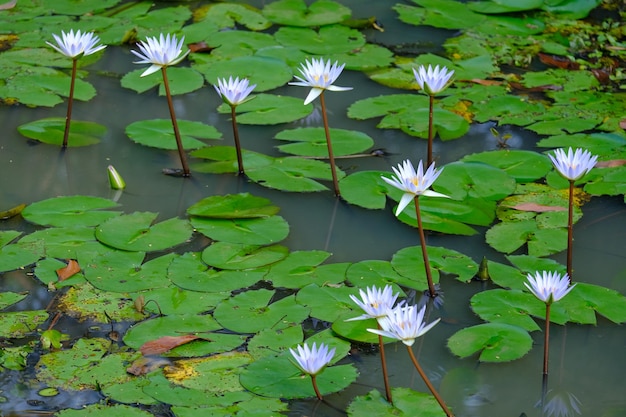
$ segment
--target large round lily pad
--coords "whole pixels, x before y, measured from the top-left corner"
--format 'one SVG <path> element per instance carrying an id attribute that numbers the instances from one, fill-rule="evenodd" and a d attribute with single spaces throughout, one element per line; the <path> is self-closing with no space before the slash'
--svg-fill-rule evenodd
<path id="1" fill-rule="evenodd" d="M 531 337 L 523 328 L 507 324 L 497 323 L 487 323 L 465 328 L 451 336 L 448 342 L 448 346 L 452 352 L 459 357 L 464 358 L 479 352 L 479 360 L 482 362 L 507 362 L 520 358 L 530 351 L 533 342 Z"/>
<path id="2" fill-rule="evenodd" d="M 78 196 L 67 196 L 57 197 L 33 203 L 26 207 L 21 214 L 28 221 L 40 225 L 47 226 L 66 227 L 89 226 L 95 226 L 106 220 L 120 215 L 120 212 L 114 211 L 102 211 L 117 206 L 115 202 L 107 199 L 89 196 Z"/>

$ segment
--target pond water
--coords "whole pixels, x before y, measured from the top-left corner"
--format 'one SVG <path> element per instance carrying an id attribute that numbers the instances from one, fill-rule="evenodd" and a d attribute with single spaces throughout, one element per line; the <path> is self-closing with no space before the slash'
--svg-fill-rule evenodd
<path id="1" fill-rule="evenodd" d="M 116 199 L 124 212 L 147 211 L 159 212 L 159 220 L 185 215 L 187 208 L 205 197 L 245 192 L 270 199 L 290 225 L 290 232 L 283 244 L 291 250 L 324 250 L 333 254 L 328 262 L 356 262 L 369 259 L 389 260 L 399 249 L 420 244 L 417 231 L 394 218 L 392 203 L 384 210 L 369 210 L 342 202 L 329 191 L 314 193 L 290 193 L 269 189 L 231 174 L 216 175 L 195 172 L 189 180 L 162 175 L 162 168 L 179 166 L 177 153 L 141 146 L 131 142 L 123 131 L 129 123 L 150 118 L 169 118 L 166 101 L 153 90 L 139 95 L 120 86 L 119 77 L 138 68 L 128 48 L 109 47 L 101 60 L 85 69 L 98 94 L 88 102 L 76 101 L 72 118 L 102 123 L 109 130 L 100 144 L 62 151 L 57 147 L 29 141 L 16 131 L 19 125 L 48 116 L 65 117 L 65 102 L 52 108 L 0 107 L 3 134 L 0 140 L 0 209 L 63 195 L 88 195 Z M 476 293 L 492 287 L 478 282 L 464 284 L 443 275 L 444 305 L 431 311 L 431 320 L 441 316 L 442 321 L 413 347 L 424 369 L 458 417 L 567 416 L 617 416 L 626 411 L 626 385 L 624 381 L 626 336 L 623 328 L 599 316 L 596 327 L 572 324 L 551 326 L 551 370 L 548 382 L 548 400 L 557 396 L 570 405 L 570 412 L 543 414 L 538 406 L 542 392 L 543 333 L 533 332 L 534 347 L 529 354 L 514 362 L 497 364 L 479 363 L 476 358 L 458 359 L 445 347 L 449 337 L 460 329 L 483 322 L 470 310 L 468 300 Z M 595 197 L 583 207 L 584 217 L 575 225 L 575 268 L 578 279 L 626 293 L 626 259 L 623 242 L 626 238 L 626 210 L 621 197 Z M 346 70 L 336 84 L 355 87 L 351 92 L 326 94 L 330 127 L 360 130 L 375 139 L 374 149 L 383 149 L 386 156 L 339 159 L 337 165 L 348 173 L 364 170 L 387 171 L 408 157 L 415 162 L 426 155 L 426 142 L 398 131 L 376 129 L 376 120 L 357 121 L 346 117 L 347 106 L 363 98 L 399 92 L 374 82 L 361 73 Z M 0 406 L 0 415 L 35 415 L 55 409 L 82 407 L 101 398 L 97 393 L 43 398 L 36 394 L 39 388 L 29 377 L 29 373 L 4 372 L 0 378 L 0 393 L 9 400 Z M 387 45 L 415 43 L 425 52 L 440 52 L 439 44 L 453 32 L 431 28 L 410 26 L 398 21 L 390 0 L 371 2 L 365 11 L 358 0 L 342 0 L 358 18 L 376 15 L 385 26 L 385 33 L 367 29 L 368 40 Z M 353 398 L 376 388 L 383 391 L 378 354 L 372 348 L 343 359 L 358 368 L 359 380 L 342 392 L 326 396 L 323 403 L 312 400 L 291 401 L 289 416 L 342 416 Z M 203 122 L 216 127 L 223 135 L 223 144 L 231 144 L 230 119 L 215 111 L 221 101 L 211 86 L 173 99 L 178 118 Z M 470 154 L 497 148 L 489 123 L 473 125 L 465 137 L 447 142 L 435 141 L 434 156 L 439 167 Z M 22 271 L 0 274 L 0 287 L 3 291 L 28 292 L 30 296 L 13 310 L 44 309 L 53 295 L 41 284 Z M 502 263 L 505 257 L 486 244 L 482 232 L 470 237 L 429 233 L 428 245 L 452 248 L 479 262 L 483 256 Z M 404 344 L 392 344 L 387 347 L 391 384 L 428 392 L 419 375 L 412 369 Z M 279 155 L 273 138 L 278 131 L 305 125 L 305 120 L 277 126 L 239 126 L 243 148 L 271 155 Z M 537 135 L 520 128 L 501 126 L 498 131 L 511 134 L 510 148 L 536 150 Z M 105 167 L 113 164 L 129 185 L 121 194 L 110 189 Z M 87 325 L 64 319 L 55 326 L 64 333 L 79 336 L 87 331 Z M 17 217 L 0 223 L 0 229 L 31 231 L 35 228 Z M 272 92 L 304 98 L 306 89 L 286 86 Z M 565 252 L 550 257 L 565 264 Z"/>

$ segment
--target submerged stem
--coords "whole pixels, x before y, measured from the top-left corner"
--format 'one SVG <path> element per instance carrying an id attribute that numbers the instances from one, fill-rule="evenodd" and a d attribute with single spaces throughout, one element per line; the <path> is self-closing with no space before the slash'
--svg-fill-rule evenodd
<path id="1" fill-rule="evenodd" d="M 546 323 L 544 337 L 544 352 L 543 371 L 543 375 L 548 375 L 548 368 L 549 346 L 549 336 L 550 314 L 550 308 L 551 304 L 547 303 L 546 306 Z"/>
<path id="2" fill-rule="evenodd" d="M 63 140 L 62 147 L 63 149 L 67 148 L 68 144 L 68 140 L 70 128 L 72 111 L 74 91 L 75 87 L 75 83 L 77 68 L 77 58 L 73 58 L 72 63 L 72 68 L 71 81 L 69 93 L 67 113 L 66 115 L 64 135 Z"/>
<path id="3" fill-rule="evenodd" d="M 187 164 L 186 157 L 184 149 L 180 135 L 179 128 L 177 122 L 174 108 L 170 90 L 169 85 L 166 69 L 167 67 L 163 66 L 161 69 L 163 78 L 164 86 L 166 93 L 171 119 L 176 140 L 177 147 L 181 163 L 183 170 L 183 176 L 186 177 L 192 176 L 191 175 L 189 168 Z"/>
<path id="4" fill-rule="evenodd" d="M 340 197 L 340 193 L 336 171 L 335 162 L 333 154 L 332 146 L 327 116 L 324 95 L 324 91 L 320 95 L 321 110 L 323 121 L 328 151 L 329 156 L 329 160 L 331 167 L 331 171 L 333 182 L 335 194 L 338 197 Z"/>
<path id="5" fill-rule="evenodd" d="M 567 232 L 568 230 L 567 253 L 567 271 L 569 278 L 570 285 L 572 281 L 572 256 L 573 234 L 573 208 L 574 186 L 574 181 L 570 180 L 569 183 L 569 192 L 568 215 L 568 225 Z"/>
<path id="6" fill-rule="evenodd" d="M 236 120 L 236 106 L 231 106 L 231 117 L 232 125 L 234 140 L 236 148 L 238 165 L 238 175 L 245 175 L 242 156 L 241 147 L 239 139 L 238 128 Z"/>
<path id="7" fill-rule="evenodd" d="M 433 298 L 437 296 L 432 277 L 429 261 L 426 245 L 426 241 L 422 225 L 420 210 L 419 205 L 419 196 L 416 195 L 414 198 L 416 213 L 418 228 L 420 239 L 425 269 L 428 285 L 429 296 Z"/>
<path id="8" fill-rule="evenodd" d="M 421 367 L 418 362 L 412 350 L 411 346 L 407 346 L 410 358 L 414 365 L 416 369 L 431 392 L 441 407 L 448 417 L 455 417 L 452 413 L 447 407 L 445 403 L 430 381 Z"/>

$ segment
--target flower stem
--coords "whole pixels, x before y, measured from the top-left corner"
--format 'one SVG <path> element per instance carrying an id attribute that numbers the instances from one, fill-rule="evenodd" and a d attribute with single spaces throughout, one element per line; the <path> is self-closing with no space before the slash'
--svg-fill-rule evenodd
<path id="1" fill-rule="evenodd" d="M 315 375 L 311 375 L 312 384 L 317 397 L 319 400 L 323 400 L 323 397 L 320 392 L 318 388 Z"/>
<path id="2" fill-rule="evenodd" d="M 236 148 L 238 165 L 238 175 L 245 175 L 243 162 L 240 142 L 239 139 L 238 128 L 236 120 L 236 106 L 231 106 L 231 117 L 232 125 L 234 140 Z"/>
<path id="3" fill-rule="evenodd" d="M 384 347 L 383 338 L 381 335 L 378 335 L 380 355 L 381 355 L 381 363 L 383 374 L 385 389 L 386 396 L 387 400 L 390 404 L 393 404 L 391 389 L 389 384 L 387 366 Z M 378 329 L 382 329 L 379 323 L 378 325 Z"/>
<path id="4" fill-rule="evenodd" d="M 433 160 L 432 154 L 433 142 L 433 124 L 434 102 L 434 96 L 429 94 L 429 110 L 428 133 L 428 137 L 427 160 L 427 165 L 425 166 L 430 166 Z"/>
<path id="5" fill-rule="evenodd" d="M 324 92 L 321 92 L 320 97 L 321 109 L 326 139 L 332 176 L 335 194 L 338 197 L 340 197 L 340 193 L 336 171 L 334 157 L 332 147 L 328 122 L 326 111 L 326 107 L 325 103 Z"/>
<path id="6" fill-rule="evenodd" d="M 574 181 L 570 180 L 569 183 L 569 193 L 568 216 L 568 226 L 567 259 L 567 272 L 569 277 L 569 281 L 571 285 L 572 279 L 572 256 L 573 234 L 573 208 L 574 186 Z"/>
<path id="7" fill-rule="evenodd" d="M 182 143 L 176 117 L 172 99 L 170 91 L 168 79 L 166 71 L 166 66 L 161 67 L 164 85 L 166 93 L 169 109 L 178 150 L 179 155 L 183 170 L 183 176 L 186 177 L 192 176 L 191 175 L 189 168 L 187 164 L 185 153 Z"/>
<path id="8" fill-rule="evenodd" d="M 443 400 L 430 381 L 419 364 L 412 350 L 411 346 L 407 346 L 408 351 L 411 359 L 416 369 L 431 392 L 445 413 L 449 417 L 453 417 L 452 413 L 447 407 Z"/>
<path id="9" fill-rule="evenodd" d="M 71 81 L 69 93 L 67 113 L 66 115 L 64 135 L 63 140 L 62 147 L 63 149 L 67 148 L 68 144 L 68 140 L 70 128 L 72 111 L 74 91 L 75 87 L 75 81 L 77 69 L 77 58 L 72 59 L 72 68 Z"/>
<path id="10" fill-rule="evenodd" d="M 550 314 L 550 308 L 551 304 L 547 303 L 546 306 L 546 322 L 544 338 L 544 352 L 543 371 L 543 375 L 548 375 L 548 367 L 549 345 L 549 336 Z"/>
<path id="11" fill-rule="evenodd" d="M 419 205 L 419 196 L 416 195 L 414 198 L 416 213 L 418 228 L 420 239 L 425 269 L 428 285 L 428 289 L 430 297 L 433 298 L 437 296 L 437 294 L 433 282 L 429 261 L 427 250 L 425 237 L 422 225 L 420 210 Z"/>

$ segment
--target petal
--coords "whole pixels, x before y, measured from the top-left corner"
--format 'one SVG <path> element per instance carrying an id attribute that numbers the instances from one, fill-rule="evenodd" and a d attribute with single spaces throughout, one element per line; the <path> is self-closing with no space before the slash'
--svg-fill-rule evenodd
<path id="1" fill-rule="evenodd" d="M 323 93 L 324 90 L 322 89 L 316 88 L 312 88 L 305 100 L 304 103 L 304 105 L 306 105 L 310 103 Z"/>
<path id="2" fill-rule="evenodd" d="M 398 205 L 398 207 L 395 214 L 397 216 L 404 210 L 415 197 L 415 195 L 409 193 L 405 193 L 402 197 Z"/>
<path id="3" fill-rule="evenodd" d="M 141 74 L 141 77 L 143 77 L 154 73 L 158 71 L 163 67 L 160 65 L 153 64 Z"/>

